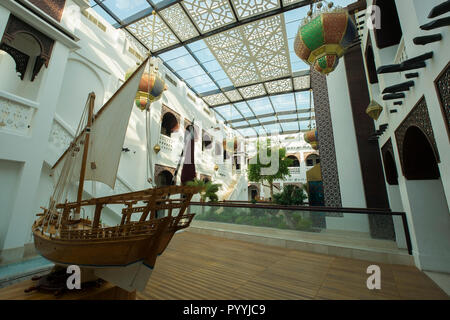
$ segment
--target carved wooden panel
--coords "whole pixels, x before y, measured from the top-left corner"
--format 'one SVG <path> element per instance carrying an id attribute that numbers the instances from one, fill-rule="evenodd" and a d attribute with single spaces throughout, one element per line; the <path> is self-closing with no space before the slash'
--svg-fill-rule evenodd
<path id="1" fill-rule="evenodd" d="M 210 182 L 212 181 L 212 179 L 210 175 L 200 174 L 199 177 L 200 175 L 200 180 L 204 181 L 207 180 Z"/>
<path id="2" fill-rule="evenodd" d="M 425 97 L 422 97 L 416 105 L 407 116 L 395 131 L 396 140 L 403 174 L 405 174 L 404 162 L 403 153 L 403 146 L 405 135 L 407 131 L 411 126 L 415 126 L 419 128 L 426 136 L 431 145 L 437 162 L 439 163 L 440 161 L 437 145 L 436 143 L 432 126 L 429 116 L 428 109 Z"/>
<path id="3" fill-rule="evenodd" d="M 13 15 L 10 15 L 7 24 L 1 43 L 11 46 L 12 42 L 18 34 L 22 33 L 26 33 L 32 36 L 37 41 L 40 46 L 41 50 L 40 54 L 37 58 L 33 70 L 31 81 L 32 82 L 44 64 L 47 68 L 49 62 L 54 44 L 54 40 L 48 37 L 36 29 Z M 16 51 L 21 52 L 17 48 Z M 16 57 L 12 57 L 16 60 Z M 25 53 L 20 53 L 23 55 Z"/>
<path id="4" fill-rule="evenodd" d="M 27 0 L 43 11 L 53 18 L 58 21 L 61 21 L 62 15 L 63 13 L 66 0 Z"/>
<path id="5" fill-rule="evenodd" d="M 444 69 L 438 77 L 435 82 L 437 93 L 440 101 L 442 112 L 446 127 L 449 139 L 450 141 L 450 62 Z"/>
<path id="6" fill-rule="evenodd" d="M 166 113 L 172 113 L 175 117 L 176 118 L 178 123 L 180 123 L 181 118 L 180 114 L 175 111 L 169 107 L 163 104 L 162 106 L 161 117 L 161 121 Z"/>
<path id="7" fill-rule="evenodd" d="M 29 59 L 29 56 L 14 48 L 10 46 L 5 43 L 1 43 L 0 46 L 0 50 L 2 50 L 6 52 L 14 59 L 16 66 L 16 72 L 21 75 L 20 76 L 21 80 L 25 79 L 24 78 Z"/>
<path id="8" fill-rule="evenodd" d="M 175 172 L 175 168 L 167 166 L 155 164 L 154 178 L 156 179 L 156 178 L 161 172 L 166 171 L 170 172 L 172 175 L 173 176 Z"/>

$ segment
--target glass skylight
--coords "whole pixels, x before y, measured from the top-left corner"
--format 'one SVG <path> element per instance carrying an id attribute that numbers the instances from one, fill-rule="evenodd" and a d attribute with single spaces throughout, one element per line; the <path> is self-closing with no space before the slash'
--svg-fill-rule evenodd
<path id="1" fill-rule="evenodd" d="M 133 35 L 126 36 L 134 43 L 134 47 L 141 48 L 143 43 L 152 54 L 161 58 L 167 68 L 182 80 L 211 107 L 216 111 L 219 117 L 225 121 L 233 121 L 232 126 L 257 126 L 238 130 L 242 135 L 247 136 L 274 129 L 285 131 L 308 130 L 310 125 L 315 126 L 315 120 L 309 121 L 309 117 L 314 117 L 313 101 L 310 90 L 309 66 L 295 55 L 293 45 L 300 23 L 310 9 L 303 0 L 154 0 L 89 0 L 92 9 L 114 27 L 124 28 Z M 335 5 L 344 7 L 357 0 L 334 0 Z M 153 31 L 153 9 L 157 12 Z M 152 31 L 155 32 L 155 40 L 152 48 Z M 273 10 L 280 10 L 284 13 L 270 14 Z M 274 122 L 263 126 L 259 123 Z"/>

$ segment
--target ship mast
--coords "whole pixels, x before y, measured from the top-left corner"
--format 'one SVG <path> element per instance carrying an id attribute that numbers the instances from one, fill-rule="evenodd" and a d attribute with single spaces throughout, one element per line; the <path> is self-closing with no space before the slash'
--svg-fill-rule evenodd
<path id="1" fill-rule="evenodd" d="M 85 129 L 86 132 L 85 137 L 83 155 L 80 173 L 80 176 L 77 197 L 77 203 L 81 204 L 85 178 L 87 158 L 89 149 L 90 134 L 93 118 L 94 109 L 95 93 L 91 91 L 89 98 L 89 105 L 87 125 Z M 81 210 L 81 206 L 77 206 L 75 213 L 75 220 L 79 219 L 79 215 Z"/>

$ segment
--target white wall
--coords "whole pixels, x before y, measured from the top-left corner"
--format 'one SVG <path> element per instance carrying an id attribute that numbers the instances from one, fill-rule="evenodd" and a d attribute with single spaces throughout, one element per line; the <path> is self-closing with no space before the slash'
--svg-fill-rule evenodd
<path id="1" fill-rule="evenodd" d="M 422 269 L 431 271 L 446 272 L 450 272 L 450 252 L 449 248 L 450 242 L 450 219 L 449 208 L 445 199 L 441 180 L 429 180 L 427 181 L 406 181 L 406 186 L 408 197 L 410 216 L 414 230 L 415 238 L 415 247 L 413 247 L 414 253 Z"/>
<path id="2" fill-rule="evenodd" d="M 327 76 L 327 80 L 330 108 L 335 146 L 337 166 L 339 177 L 339 184 L 342 202 L 342 207 L 367 208 L 366 204 L 358 150 L 353 119 L 352 109 L 348 89 L 344 58 L 340 60 L 336 70 Z M 369 232 L 369 223 L 367 215 L 347 214 L 344 213 L 344 217 L 326 217 L 326 221 L 327 229 L 336 230 L 348 230 L 362 232 Z"/>
<path id="3" fill-rule="evenodd" d="M 17 191 L 19 181 L 22 173 L 23 163 L 19 162 L 12 161 L 0 160 L 0 218 L 2 223 L 0 223 L 0 251 L 3 247 L 3 245 L 8 229 L 9 223 L 14 205 L 15 200 L 18 196 Z"/>
<path id="4" fill-rule="evenodd" d="M 406 59 L 410 59 L 430 51 L 434 53 L 433 59 L 426 61 L 426 68 L 392 74 L 378 75 L 380 92 L 386 87 L 406 81 L 405 73 L 418 72 L 420 77 L 412 79 L 416 85 L 407 92 L 402 106 L 394 106 L 392 101 L 383 101 L 381 93 L 377 92 L 373 97 L 385 108 L 375 126 L 386 123 L 390 126 L 378 141 L 381 148 L 390 138 L 392 141 L 395 160 L 399 175 L 399 189 L 401 204 L 397 199 L 396 191 L 389 190 L 391 206 L 405 209 L 411 234 L 414 257 L 417 265 L 424 269 L 450 272 L 447 256 L 450 230 L 448 226 L 448 207 L 450 196 L 450 153 L 448 136 L 434 84 L 435 79 L 449 62 L 450 42 L 450 31 L 448 27 L 440 28 L 430 31 L 421 30 L 419 26 L 432 20 L 427 18 L 431 8 L 443 2 L 439 0 L 424 1 L 420 0 L 395 0 L 403 34 L 403 38 L 400 45 L 380 50 L 376 47 L 374 31 L 366 28 L 362 42 L 365 49 L 369 33 L 373 44 L 376 66 L 398 63 Z M 441 179 L 432 181 L 409 181 L 403 176 L 397 146 L 395 131 L 412 109 L 423 96 L 426 100 L 429 114 L 441 161 L 438 165 Z M 413 38 L 435 33 L 442 33 L 443 40 L 425 45 L 427 46 L 413 45 Z M 397 113 L 388 113 L 392 109 L 397 109 Z M 438 18 L 449 16 L 448 12 Z M 372 4 L 374 0 L 368 0 L 368 5 Z M 440 254 L 440 258 L 435 257 Z"/>

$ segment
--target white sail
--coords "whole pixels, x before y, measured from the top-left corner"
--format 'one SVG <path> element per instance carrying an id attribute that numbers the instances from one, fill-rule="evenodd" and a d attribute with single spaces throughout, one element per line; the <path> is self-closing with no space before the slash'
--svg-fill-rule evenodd
<path id="1" fill-rule="evenodd" d="M 91 132 L 86 167 L 85 180 L 96 181 L 104 183 L 114 189 L 118 168 L 127 129 L 138 87 L 147 63 L 147 59 L 120 88 L 102 108 L 96 115 L 90 131 Z M 53 175 L 57 177 L 61 174 L 62 168 L 67 157 L 76 155 L 72 162 L 73 168 L 72 173 L 73 177 L 80 174 L 83 150 L 82 144 L 80 150 L 81 151 L 74 153 L 69 149 L 58 161 L 53 168 Z M 81 135 L 76 142 L 84 140 Z"/>

